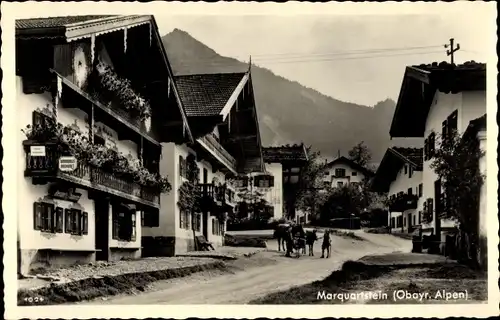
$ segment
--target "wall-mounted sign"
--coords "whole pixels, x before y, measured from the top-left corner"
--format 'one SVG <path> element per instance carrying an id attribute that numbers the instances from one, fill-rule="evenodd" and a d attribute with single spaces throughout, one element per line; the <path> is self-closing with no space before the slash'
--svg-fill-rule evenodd
<path id="1" fill-rule="evenodd" d="M 49 189 L 49 193 L 52 197 L 53 198 L 68 201 L 74 202 L 78 202 L 82 195 L 81 193 L 75 192 L 75 188 L 69 188 L 64 186 L 58 185 L 54 185 Z"/>
<path id="2" fill-rule="evenodd" d="M 75 157 L 71 156 L 67 156 L 65 157 L 60 157 L 59 162 L 59 170 L 65 172 L 69 172 L 74 171 L 77 167 L 77 160 Z"/>
<path id="3" fill-rule="evenodd" d="M 46 150 L 45 146 L 30 146 L 30 155 L 33 157 L 42 157 L 46 156 Z"/>

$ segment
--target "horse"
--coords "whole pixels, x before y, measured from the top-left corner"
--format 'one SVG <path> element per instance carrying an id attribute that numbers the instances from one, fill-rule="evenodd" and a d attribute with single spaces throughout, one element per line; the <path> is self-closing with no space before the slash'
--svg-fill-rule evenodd
<path id="1" fill-rule="evenodd" d="M 286 251 L 285 245 L 286 241 L 286 234 L 289 227 L 288 225 L 282 224 L 280 225 L 279 225 L 275 228 L 273 237 L 278 240 L 278 251 L 281 251 L 282 248 L 284 252 L 285 251 Z"/>

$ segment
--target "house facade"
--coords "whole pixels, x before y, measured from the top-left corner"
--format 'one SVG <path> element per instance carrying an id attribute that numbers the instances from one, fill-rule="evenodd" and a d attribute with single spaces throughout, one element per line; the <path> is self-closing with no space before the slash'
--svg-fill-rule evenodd
<path id="1" fill-rule="evenodd" d="M 187 122 L 194 138 L 193 142 L 176 142 L 161 143 L 165 154 L 160 161 L 160 173 L 171 177 L 172 189 L 170 193 L 162 195 L 159 219 L 143 226 L 142 230 L 143 244 L 147 255 L 172 255 L 196 249 L 196 237 L 203 237 L 215 246 L 221 246 L 226 228 L 227 214 L 235 208 L 237 202 L 236 195 L 236 181 L 239 176 L 264 171 L 264 166 L 250 68 L 246 72 L 218 74 L 181 75 L 175 77 L 175 86 L 179 93 L 180 100 L 185 110 Z M 192 211 L 183 209 L 182 203 L 186 201 L 185 183 L 190 179 L 190 171 L 196 172 L 192 182 L 200 196 L 200 206 Z"/>
<path id="2" fill-rule="evenodd" d="M 274 219 L 289 218 L 296 221 L 306 221 L 307 217 L 306 214 L 296 210 L 293 198 L 300 181 L 301 171 L 307 163 L 308 157 L 304 144 L 297 144 L 295 145 L 288 145 L 273 147 L 269 147 L 263 148 L 263 157 L 266 164 L 266 172 L 274 177 L 273 187 L 269 189 L 266 195 L 274 200 L 271 202 L 274 207 Z"/>
<path id="3" fill-rule="evenodd" d="M 365 178 L 370 178 L 373 176 L 373 172 L 349 159 L 342 156 L 328 163 L 325 169 L 326 170 L 323 179 L 323 185 L 324 189 L 340 187 L 351 184 L 359 184 L 365 180 Z"/>
<path id="4" fill-rule="evenodd" d="M 172 82 L 173 77 L 153 16 L 73 16 L 20 20 L 16 20 L 16 107 L 20 125 L 18 156 L 24 162 L 20 167 L 18 189 L 18 230 L 19 272 L 24 274 L 38 265 L 59 265 L 141 257 L 141 222 L 144 215 L 158 215 L 162 195 L 168 192 L 169 178 L 158 175 L 163 137 L 159 134 L 164 111 L 174 115 L 183 113 L 175 98 L 169 99 L 163 92 L 163 86 Z"/>
<path id="5" fill-rule="evenodd" d="M 423 192 L 422 174 L 423 168 L 423 157 L 421 148 L 410 148 L 392 147 L 387 150 L 371 183 L 371 187 L 372 191 L 386 194 L 388 199 L 388 208 L 389 212 L 387 224 L 393 232 L 403 232 L 410 233 L 421 226 L 422 222 Z"/>
<path id="6" fill-rule="evenodd" d="M 434 157 L 435 151 L 439 148 L 440 140 L 439 136 L 455 130 L 461 135 L 465 132 L 472 122 L 486 116 L 486 65 L 472 61 L 459 65 L 452 65 L 445 63 L 407 67 L 405 73 L 390 132 L 391 137 L 421 137 L 425 139 L 423 154 L 423 167 L 422 176 L 424 204 L 418 209 L 423 211 L 425 223 L 422 224 L 422 230 L 426 233 L 432 232 L 436 235 L 440 235 L 443 249 L 447 233 L 456 230 L 456 224 L 451 220 L 443 218 L 445 211 L 443 203 L 443 192 L 439 178 L 430 166 Z M 486 138 L 484 128 L 479 131 L 477 138 L 482 141 Z M 484 217 L 486 212 L 481 212 L 479 216 Z M 485 143 L 481 142 L 484 148 Z"/>

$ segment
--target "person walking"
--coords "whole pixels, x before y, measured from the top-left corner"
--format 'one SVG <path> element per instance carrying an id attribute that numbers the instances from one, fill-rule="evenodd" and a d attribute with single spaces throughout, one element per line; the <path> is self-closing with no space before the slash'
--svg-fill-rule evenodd
<path id="1" fill-rule="evenodd" d="M 321 258 L 324 258 L 325 256 L 325 252 L 326 250 L 327 254 L 326 258 L 329 258 L 330 256 L 331 247 L 330 232 L 329 230 L 325 230 L 324 237 L 323 235 L 322 250 L 322 254 Z"/>

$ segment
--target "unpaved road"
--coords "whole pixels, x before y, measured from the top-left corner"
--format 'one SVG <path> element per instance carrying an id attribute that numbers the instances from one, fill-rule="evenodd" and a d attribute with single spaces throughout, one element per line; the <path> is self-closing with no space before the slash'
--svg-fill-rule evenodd
<path id="1" fill-rule="evenodd" d="M 281 257 L 283 253 L 276 252 L 276 244 L 273 240 L 270 244 L 272 251 L 259 253 L 280 260 L 277 264 L 251 268 L 237 273 L 202 279 L 195 277 L 190 281 L 188 277 L 185 282 L 169 283 L 156 282 L 152 291 L 130 296 L 122 296 L 112 297 L 105 300 L 96 300 L 83 304 L 207 304 L 244 304 L 273 292 L 280 291 L 322 279 L 341 266 L 346 260 L 356 260 L 368 254 L 380 254 L 398 251 L 406 252 L 410 251 L 411 242 L 393 236 L 380 234 L 369 234 L 359 231 L 355 233 L 367 240 L 363 241 L 335 236 L 332 240 L 333 248 L 333 255 L 328 259 L 320 259 L 320 243 L 316 244 L 316 257 L 302 256 L 298 259 Z"/>

